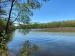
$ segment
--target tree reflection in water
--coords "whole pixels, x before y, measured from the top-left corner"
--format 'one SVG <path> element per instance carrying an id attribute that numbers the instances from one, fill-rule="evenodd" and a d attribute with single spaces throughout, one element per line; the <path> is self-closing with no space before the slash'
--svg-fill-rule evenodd
<path id="1" fill-rule="evenodd" d="M 35 44 L 31 43 L 28 39 L 27 42 L 26 40 L 22 49 L 21 47 L 19 54 L 16 56 L 31 56 L 32 54 L 33 53 L 38 51 L 39 47 Z M 21 29 L 18 31 L 25 35 L 29 33 L 31 30 L 32 29 Z"/>
<path id="2" fill-rule="evenodd" d="M 17 54 L 14 53 L 13 50 L 9 50 L 8 52 L 10 53 L 7 55 L 12 56 L 31 56 L 40 49 L 39 48 L 37 45 L 36 45 L 27 40 L 26 42 L 25 40 L 25 44 L 24 42 L 23 47 L 18 50 Z M 15 48 L 15 47 L 14 46 L 14 48 Z"/>
<path id="3" fill-rule="evenodd" d="M 20 32 L 25 35 L 27 34 L 32 30 L 30 29 L 19 29 L 19 33 Z"/>
<path id="4" fill-rule="evenodd" d="M 31 56 L 31 55 L 39 50 L 39 47 L 37 45 L 33 44 L 28 41 L 27 40 L 24 44 L 23 48 L 21 49 L 19 55 L 17 56 Z"/>
<path id="5" fill-rule="evenodd" d="M 27 40 L 28 41 L 25 41 L 22 48 L 21 47 L 19 51 L 16 55 L 11 51 L 13 50 L 9 50 L 9 48 L 5 45 L 12 39 L 12 35 L 14 34 L 10 33 L 5 37 L 0 37 L 0 56 L 30 56 L 34 53 L 38 51 L 39 47 L 36 45 Z M 25 34 L 29 33 L 30 29 L 20 29 L 19 32 L 20 32 L 25 35 Z M 13 31 L 13 33 L 14 33 L 14 32 Z M 15 48 L 15 47 L 14 46 L 14 48 Z"/>

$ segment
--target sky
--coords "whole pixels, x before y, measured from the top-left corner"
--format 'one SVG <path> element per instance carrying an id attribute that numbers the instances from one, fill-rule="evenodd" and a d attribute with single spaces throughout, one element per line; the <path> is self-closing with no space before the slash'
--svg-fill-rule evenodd
<path id="1" fill-rule="evenodd" d="M 43 3 L 41 8 L 39 9 L 33 10 L 34 15 L 31 17 L 31 22 L 37 22 L 44 23 L 48 22 L 57 21 L 70 20 L 75 20 L 75 0 L 52 0 L 50 1 L 49 1 L 45 3 Z"/>

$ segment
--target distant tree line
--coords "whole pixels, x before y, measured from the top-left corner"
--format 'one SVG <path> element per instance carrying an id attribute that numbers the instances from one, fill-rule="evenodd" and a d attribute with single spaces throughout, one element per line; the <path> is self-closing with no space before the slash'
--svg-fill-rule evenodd
<path id="1" fill-rule="evenodd" d="M 58 21 L 60 22 L 55 22 L 43 23 L 36 23 L 25 25 L 19 25 L 23 28 L 52 28 L 65 27 L 75 27 L 75 20 L 68 20 L 66 21 L 60 21 L 62 22 Z"/>

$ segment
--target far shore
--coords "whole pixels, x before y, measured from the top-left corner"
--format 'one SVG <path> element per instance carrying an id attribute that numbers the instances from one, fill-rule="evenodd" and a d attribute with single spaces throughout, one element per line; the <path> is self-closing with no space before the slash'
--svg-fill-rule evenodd
<path id="1" fill-rule="evenodd" d="M 75 32 L 75 27 L 59 27 L 55 28 L 41 28 L 31 29 L 34 31 L 39 31 L 52 32 Z"/>

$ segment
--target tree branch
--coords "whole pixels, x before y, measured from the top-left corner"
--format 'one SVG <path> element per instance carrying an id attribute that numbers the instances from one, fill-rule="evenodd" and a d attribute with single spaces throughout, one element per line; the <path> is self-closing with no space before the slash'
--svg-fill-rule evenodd
<path id="1" fill-rule="evenodd" d="M 18 17 L 20 12 L 19 12 L 17 16 L 12 22 L 11 24 L 16 21 Z"/>

